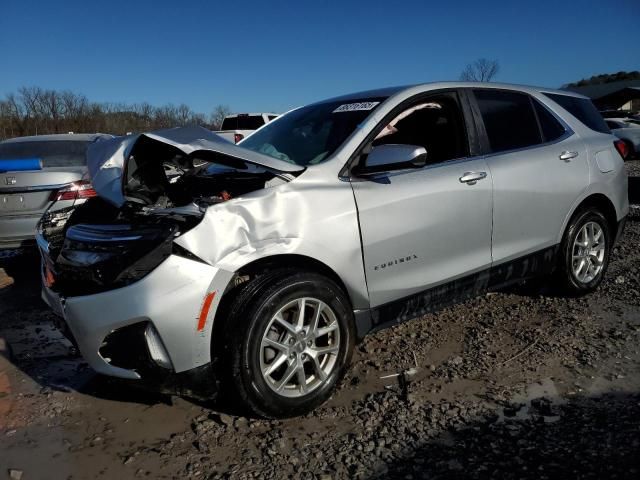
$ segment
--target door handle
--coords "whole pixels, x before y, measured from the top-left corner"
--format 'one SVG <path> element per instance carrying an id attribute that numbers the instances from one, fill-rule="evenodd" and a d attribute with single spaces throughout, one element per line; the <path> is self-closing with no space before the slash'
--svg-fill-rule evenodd
<path id="1" fill-rule="evenodd" d="M 474 185 L 478 181 L 487 177 L 487 173 L 483 171 L 479 172 L 466 172 L 458 179 L 462 183 L 466 183 L 470 185 Z"/>
<path id="2" fill-rule="evenodd" d="M 579 154 L 578 152 L 572 151 L 564 151 L 559 155 L 559 159 L 566 161 L 568 161 L 578 156 Z"/>

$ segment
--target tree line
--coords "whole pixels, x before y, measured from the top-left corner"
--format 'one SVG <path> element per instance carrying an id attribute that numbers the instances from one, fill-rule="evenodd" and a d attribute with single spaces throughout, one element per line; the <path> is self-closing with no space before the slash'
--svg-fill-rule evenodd
<path id="1" fill-rule="evenodd" d="M 178 126 L 197 125 L 214 130 L 219 129 L 224 117 L 232 112 L 226 105 L 217 105 L 209 115 L 195 112 L 185 104 L 176 105 L 168 104 L 159 107 L 144 103 L 129 104 L 121 103 L 103 103 L 91 102 L 86 96 L 66 90 L 62 91 L 32 87 L 22 87 L 16 92 L 5 95 L 4 99 L 0 99 L 0 139 L 23 136 L 73 132 L 80 133 L 91 133 L 98 132 L 122 135 L 131 132 L 138 132 Z"/>
<path id="2" fill-rule="evenodd" d="M 596 75 L 565 85 L 562 87 L 579 87 L 591 85 L 611 83 L 619 81 L 632 80 L 640 80 L 640 71 L 621 71 L 611 74 L 602 74 Z"/>

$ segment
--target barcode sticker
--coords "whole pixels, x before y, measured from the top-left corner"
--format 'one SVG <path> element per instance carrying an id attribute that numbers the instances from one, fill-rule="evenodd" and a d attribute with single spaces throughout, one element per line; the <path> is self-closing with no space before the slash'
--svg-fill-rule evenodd
<path id="1" fill-rule="evenodd" d="M 335 109 L 333 113 L 345 112 L 360 111 L 366 111 L 371 110 L 377 106 L 381 102 L 358 102 L 356 103 L 344 104 Z"/>

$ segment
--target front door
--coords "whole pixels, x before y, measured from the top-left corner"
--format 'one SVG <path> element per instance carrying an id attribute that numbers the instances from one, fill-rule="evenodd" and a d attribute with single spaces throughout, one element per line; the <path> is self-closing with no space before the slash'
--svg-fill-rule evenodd
<path id="1" fill-rule="evenodd" d="M 380 133 L 372 143 L 372 147 L 383 144 L 404 144 L 422 146 L 427 150 L 427 165 L 421 168 L 383 172 L 372 176 L 351 179 L 359 216 L 365 270 L 371 305 L 375 307 L 408 297 L 428 289 L 488 268 L 491 263 L 492 204 L 492 179 L 485 160 L 480 157 L 470 158 L 465 123 L 456 94 L 447 94 L 430 97 L 410 106 L 387 125 L 379 125 Z"/>

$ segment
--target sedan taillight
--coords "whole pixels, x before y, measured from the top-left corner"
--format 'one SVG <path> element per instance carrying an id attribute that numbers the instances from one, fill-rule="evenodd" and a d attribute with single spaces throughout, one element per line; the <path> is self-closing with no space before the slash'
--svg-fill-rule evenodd
<path id="1" fill-rule="evenodd" d="M 234 136 L 234 143 L 238 144 L 237 143 L 244 139 L 244 135 L 243 135 L 239 133 L 235 133 Z"/>
<path id="2" fill-rule="evenodd" d="M 86 199 L 96 197 L 97 193 L 89 181 L 84 180 L 71 183 L 70 185 L 59 190 L 52 192 L 50 199 L 52 201 L 69 200 Z"/>
<path id="3" fill-rule="evenodd" d="M 621 156 L 623 160 L 625 160 L 629 154 L 629 148 L 627 144 L 623 141 L 621 140 L 617 140 L 613 142 L 616 149 Z"/>

